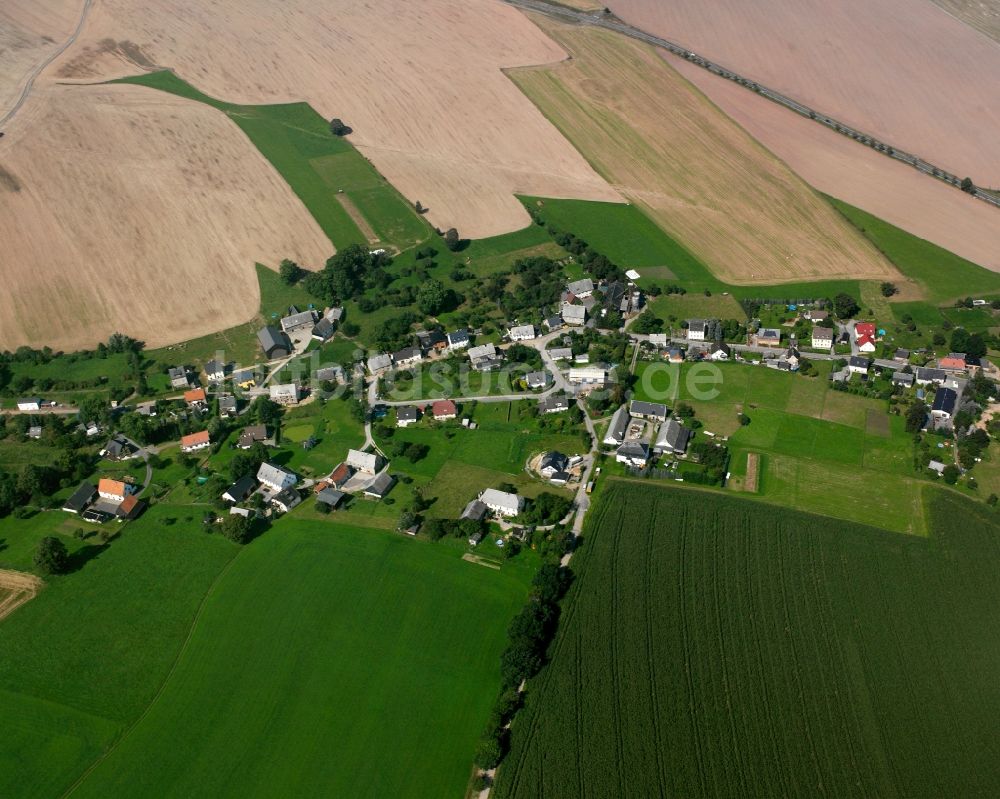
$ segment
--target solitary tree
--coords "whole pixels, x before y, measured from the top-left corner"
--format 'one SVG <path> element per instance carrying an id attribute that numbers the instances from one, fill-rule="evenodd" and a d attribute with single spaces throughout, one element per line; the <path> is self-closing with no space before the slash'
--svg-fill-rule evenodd
<path id="1" fill-rule="evenodd" d="M 231 514 L 225 518 L 221 526 L 221 531 L 225 537 L 238 544 L 245 544 L 250 540 L 252 533 L 252 522 L 250 518 L 239 514 Z"/>
<path id="2" fill-rule="evenodd" d="M 330 122 L 330 129 L 332 134 L 336 136 L 345 136 L 351 133 L 352 129 L 348 126 L 339 118 L 333 118 Z"/>
<path id="3" fill-rule="evenodd" d="M 974 193 L 976 188 L 973 182 L 970 177 L 966 177 L 962 179 L 960 186 L 962 191 L 969 193 Z"/>
<path id="4" fill-rule="evenodd" d="M 834 310 L 837 316 L 842 319 L 847 319 L 855 315 L 860 309 L 858 302 L 849 294 L 843 292 L 834 297 L 833 304 Z"/>
<path id="5" fill-rule="evenodd" d="M 293 285 L 303 278 L 307 272 L 296 263 L 288 259 L 283 259 L 279 267 L 279 274 L 282 281 L 287 285 Z"/>
<path id="6" fill-rule="evenodd" d="M 452 252 L 457 251 L 461 243 L 458 232 L 455 228 L 449 228 L 444 235 L 445 246 Z"/>
<path id="7" fill-rule="evenodd" d="M 65 572 L 68 565 L 68 553 L 64 543 L 55 537 L 48 536 L 42 539 L 39 544 L 34 557 L 34 565 L 47 574 L 60 574 Z"/>
<path id="8" fill-rule="evenodd" d="M 882 282 L 880 286 L 881 292 L 884 297 L 890 297 L 898 293 L 898 288 L 894 283 L 890 282 Z"/>

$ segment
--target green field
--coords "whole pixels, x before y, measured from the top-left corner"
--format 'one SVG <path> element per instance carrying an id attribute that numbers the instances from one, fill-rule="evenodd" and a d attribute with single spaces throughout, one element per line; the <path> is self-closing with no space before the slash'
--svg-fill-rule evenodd
<path id="1" fill-rule="evenodd" d="M 489 569 L 460 560 L 455 549 L 330 523 L 287 519 L 243 551 L 211 593 L 172 674 L 146 714 L 73 792 L 74 796 L 150 795 L 165 796 L 460 796 L 468 782 L 475 741 L 491 708 L 507 623 L 524 601 L 528 586 L 520 573 Z"/>
<path id="2" fill-rule="evenodd" d="M 339 249 L 351 244 L 381 243 L 404 249 L 428 238 L 432 231 L 411 206 L 346 139 L 331 135 L 327 122 L 306 103 L 258 106 L 234 105 L 205 95 L 168 70 L 125 78 L 120 81 L 146 86 L 205 103 L 220 110 L 233 120 L 267 159 L 271 162 L 308 209 L 329 239 Z M 376 234 L 376 241 L 370 241 L 337 197 L 340 192 L 347 196 Z"/>
<path id="3" fill-rule="evenodd" d="M 585 532 L 586 545 L 572 562 L 578 577 L 567 599 L 550 664 L 528 689 L 528 705 L 514 721 L 511 753 L 500 769 L 495 794 L 498 798 L 589 796 L 911 796 L 995 796 L 1000 789 L 1000 747 L 993 732 L 1000 707 L 1000 643 L 992 632 L 1000 622 L 1000 531 L 994 514 L 949 493 L 934 491 L 929 501 L 934 535 L 917 539 L 792 511 L 777 512 L 745 501 L 701 492 L 613 482 L 606 486 Z"/>

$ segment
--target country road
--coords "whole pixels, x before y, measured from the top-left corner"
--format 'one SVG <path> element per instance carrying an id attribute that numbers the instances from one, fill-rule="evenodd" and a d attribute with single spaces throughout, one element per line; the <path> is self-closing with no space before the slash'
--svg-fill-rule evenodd
<path id="1" fill-rule="evenodd" d="M 0 120 L 0 129 L 14 117 L 26 101 L 38 76 L 57 58 L 63 54 L 76 40 L 81 32 L 92 6 L 93 0 L 84 0 L 83 7 L 76 28 L 67 40 L 30 73 L 18 99 Z"/>

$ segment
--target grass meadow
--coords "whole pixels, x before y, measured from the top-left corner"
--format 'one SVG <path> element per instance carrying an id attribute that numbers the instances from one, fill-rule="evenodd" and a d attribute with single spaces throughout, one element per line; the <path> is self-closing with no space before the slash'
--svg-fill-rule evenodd
<path id="1" fill-rule="evenodd" d="M 921 797 L 994 795 L 1000 786 L 1000 747 L 992 734 L 1000 704 L 1000 687 L 992 676 L 1000 666 L 1000 643 L 987 632 L 1000 622 L 1000 533 L 995 514 L 950 492 L 929 491 L 930 538 L 915 538 L 706 492 L 609 481 L 588 521 L 584 547 L 572 560 L 578 577 L 568 596 L 549 664 L 529 687 L 527 705 L 512 726 L 512 751 L 500 768 L 495 796 L 503 799 L 579 796 L 902 796 Z"/>
<path id="2" fill-rule="evenodd" d="M 463 561 L 456 549 L 338 524 L 287 518 L 241 552 L 209 596 L 169 679 L 142 719 L 79 785 L 72 795 L 245 796 L 308 795 L 394 797 L 461 796 L 469 779 L 476 738 L 486 721 L 493 699 L 508 621 L 525 601 L 528 580 L 519 570 L 490 569 Z"/>

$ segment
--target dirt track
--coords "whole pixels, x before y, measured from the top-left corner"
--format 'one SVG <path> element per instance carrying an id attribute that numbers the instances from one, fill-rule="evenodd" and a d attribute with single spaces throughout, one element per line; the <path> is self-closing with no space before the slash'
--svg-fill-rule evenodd
<path id="1" fill-rule="evenodd" d="M 10 570 L 0 570 L 0 620 L 11 614 L 17 608 L 34 598 L 43 585 L 42 580 L 34 575 Z"/>

